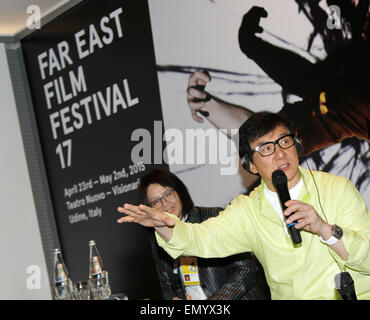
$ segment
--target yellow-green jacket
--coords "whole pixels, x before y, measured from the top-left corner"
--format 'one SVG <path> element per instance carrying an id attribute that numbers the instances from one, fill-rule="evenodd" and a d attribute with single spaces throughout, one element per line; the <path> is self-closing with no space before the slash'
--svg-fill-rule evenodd
<path id="1" fill-rule="evenodd" d="M 272 299 L 341 299 L 335 289 L 334 276 L 341 271 L 348 271 L 354 280 L 357 299 L 370 299 L 370 215 L 365 203 L 358 191 L 348 179 L 323 172 L 315 171 L 311 174 L 307 169 L 299 167 L 304 182 L 298 200 L 311 204 L 324 221 L 342 227 L 344 234 L 342 239 L 349 254 L 348 261 L 344 261 L 328 246 L 319 240 L 320 236 L 301 230 L 302 247 L 294 247 L 292 240 L 284 231 L 283 223 L 278 214 L 266 199 L 263 192 L 264 181 L 249 196 L 241 195 L 237 197 L 217 217 L 209 219 L 201 224 L 191 224 L 182 222 L 173 215 L 168 214 L 177 220 L 171 240 L 165 243 L 157 233 L 157 242 L 174 258 L 183 255 L 187 255 L 203 257 L 223 257 L 247 251 L 253 251 L 263 267 L 270 290 Z"/>

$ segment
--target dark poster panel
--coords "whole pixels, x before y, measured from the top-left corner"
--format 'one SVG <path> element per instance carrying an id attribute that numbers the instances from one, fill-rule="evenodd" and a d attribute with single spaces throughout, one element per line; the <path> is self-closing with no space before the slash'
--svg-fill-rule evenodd
<path id="1" fill-rule="evenodd" d="M 147 1 L 88 0 L 83 2 L 23 40 L 22 44 L 38 126 L 63 254 L 73 281 L 88 279 L 89 240 L 95 239 L 103 260 L 105 269 L 109 271 L 112 293 L 126 292 L 130 298 L 159 298 L 158 285 L 148 240 L 148 230 L 133 224 L 118 225 L 115 220 L 121 215 L 115 209 L 126 202 L 137 203 L 137 189 L 141 176 L 150 169 L 152 161 L 146 157 L 155 151 L 149 147 L 153 144 L 154 121 L 162 121 L 162 117 L 150 21 Z M 132 153 L 138 151 L 137 155 L 132 161 Z"/>

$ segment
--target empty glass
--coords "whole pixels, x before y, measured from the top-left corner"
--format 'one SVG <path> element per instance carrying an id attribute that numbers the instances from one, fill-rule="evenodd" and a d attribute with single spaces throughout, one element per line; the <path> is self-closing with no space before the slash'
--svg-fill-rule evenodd
<path id="1" fill-rule="evenodd" d="M 102 300 L 107 299 L 109 298 L 111 294 L 111 290 L 109 285 L 109 281 L 108 272 L 104 270 L 101 273 L 91 276 L 90 280 L 90 284 L 92 296 L 93 301 L 94 300 Z"/>
<path id="2" fill-rule="evenodd" d="M 90 298 L 90 285 L 89 281 L 80 281 L 76 283 L 75 288 L 75 299 L 78 300 L 89 300 Z"/>

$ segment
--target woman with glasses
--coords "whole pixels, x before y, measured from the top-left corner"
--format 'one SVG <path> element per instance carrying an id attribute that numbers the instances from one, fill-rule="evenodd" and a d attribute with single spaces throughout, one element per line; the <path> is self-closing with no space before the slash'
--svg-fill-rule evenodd
<path id="1" fill-rule="evenodd" d="M 167 300 L 174 299 L 202 300 L 207 299 L 220 299 L 245 300 L 266 299 L 268 294 L 263 286 L 263 282 L 257 282 L 258 266 L 249 254 L 242 254 L 220 259 L 204 259 L 193 257 L 180 257 L 174 261 L 157 243 L 153 232 L 150 239 L 154 259 L 163 298 Z M 139 189 L 139 197 L 141 202 L 155 209 L 173 214 L 183 221 L 191 223 L 198 223 L 218 215 L 222 208 L 213 208 L 195 207 L 186 186 L 178 177 L 169 171 L 155 169 L 142 177 Z"/>

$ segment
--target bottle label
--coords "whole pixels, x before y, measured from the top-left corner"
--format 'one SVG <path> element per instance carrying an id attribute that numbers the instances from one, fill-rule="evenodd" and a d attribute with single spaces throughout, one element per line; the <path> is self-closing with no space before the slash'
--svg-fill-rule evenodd
<path id="1" fill-rule="evenodd" d="M 67 276 L 65 271 L 64 266 L 63 264 L 57 264 L 56 269 L 56 277 L 55 281 L 58 282 L 66 281 L 67 280 Z"/>
<path id="2" fill-rule="evenodd" d="M 53 293 L 53 298 L 56 300 L 74 300 L 72 283 L 70 279 L 65 280 L 67 281 L 57 282 L 55 283 Z"/>
<path id="3" fill-rule="evenodd" d="M 99 258 L 98 256 L 94 256 L 91 258 L 90 265 L 90 275 L 100 274 L 102 271 L 101 263 Z"/>

